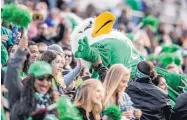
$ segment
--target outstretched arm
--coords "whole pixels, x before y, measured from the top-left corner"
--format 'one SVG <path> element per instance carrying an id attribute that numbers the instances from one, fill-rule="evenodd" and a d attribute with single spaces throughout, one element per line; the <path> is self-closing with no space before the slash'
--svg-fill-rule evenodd
<path id="1" fill-rule="evenodd" d="M 69 88 L 69 85 L 74 81 L 72 80 L 76 80 L 75 79 L 80 73 L 82 69 L 82 64 L 80 60 L 78 58 L 77 62 L 77 66 L 67 74 L 65 75 L 64 76 L 64 80 L 67 88 L 68 86 Z"/>
<path id="2" fill-rule="evenodd" d="M 8 90 L 8 95 L 9 103 L 10 107 L 9 105 L 10 109 L 14 103 L 20 98 L 22 86 L 21 79 L 19 76 L 19 73 L 21 68 L 27 52 L 26 50 L 28 43 L 27 38 L 25 37 L 23 37 L 20 41 L 18 50 L 15 53 L 12 57 L 11 56 L 8 62 L 8 67 L 7 71 L 5 75 L 5 85 Z"/>
<path id="3" fill-rule="evenodd" d="M 93 48 L 90 47 L 88 43 L 88 38 L 86 37 L 82 38 L 84 39 L 80 39 L 78 43 L 79 45 L 78 49 L 75 53 L 75 57 L 80 58 L 82 58 L 87 61 L 93 63 L 97 62 L 99 58 L 99 54 L 97 50 Z"/>
<path id="4" fill-rule="evenodd" d="M 96 78 L 98 74 L 102 81 L 104 79 L 107 71 L 108 71 L 107 67 L 109 64 L 110 59 L 109 59 L 108 55 L 109 57 L 109 51 L 106 50 L 103 46 L 99 44 L 95 44 L 91 46 L 89 46 L 87 37 L 84 37 L 83 40 L 79 40 L 79 46 L 77 52 L 76 51 L 75 56 L 78 58 L 82 58 L 87 61 L 92 63 L 94 70 L 94 75 L 97 75 L 95 76 Z"/>

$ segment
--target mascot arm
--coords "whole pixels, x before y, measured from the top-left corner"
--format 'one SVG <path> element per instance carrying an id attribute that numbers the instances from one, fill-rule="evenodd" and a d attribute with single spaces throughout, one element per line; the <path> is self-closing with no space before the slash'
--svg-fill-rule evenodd
<path id="1" fill-rule="evenodd" d="M 107 48 L 105 47 L 101 44 L 100 43 L 96 43 L 90 46 L 89 46 L 87 37 L 84 37 L 83 40 L 81 38 L 78 43 L 79 43 L 78 49 L 75 53 L 75 57 L 84 59 L 85 60 L 92 63 L 92 64 L 97 63 L 98 63 L 99 59 L 101 58 L 102 63 L 106 66 L 108 66 L 110 63 L 110 54 L 109 50 L 105 49 Z"/>
<path id="2" fill-rule="evenodd" d="M 79 40 L 78 45 L 79 43 L 78 49 L 75 53 L 75 57 L 84 59 L 85 60 L 92 63 L 96 63 L 99 59 L 99 54 L 97 50 L 97 49 L 90 47 L 88 41 L 87 37 L 83 37 L 85 38 Z"/>
<path id="3" fill-rule="evenodd" d="M 155 67 L 156 70 L 158 74 L 162 75 L 166 79 L 167 83 L 169 86 L 177 91 L 181 91 L 180 90 L 179 86 L 184 86 L 184 83 L 181 81 L 185 81 L 186 83 L 187 79 L 187 76 L 186 76 L 179 74 L 173 73 L 161 68 Z"/>
<path id="4" fill-rule="evenodd" d="M 107 45 L 103 46 L 105 45 L 98 43 L 94 43 L 96 44 L 91 45 L 91 49 L 96 52 L 93 53 L 97 53 L 98 57 L 99 56 L 97 61 L 94 63 L 92 63 L 92 66 L 94 70 L 92 74 L 93 76 L 91 77 L 96 78 L 97 78 L 101 80 L 101 81 L 104 80 L 105 77 L 108 70 L 107 66 L 108 67 L 110 65 L 111 61 L 110 53 L 108 49 L 107 50 Z"/>
<path id="5" fill-rule="evenodd" d="M 97 53 L 97 54 L 101 60 L 103 65 L 105 66 L 109 66 L 111 62 L 111 59 L 110 52 L 107 48 L 107 47 L 102 44 L 98 43 L 94 43 L 96 44 L 91 45 L 91 48 L 96 51 L 94 52 Z"/>
<path id="6" fill-rule="evenodd" d="M 75 57 L 84 59 L 84 60 L 92 63 L 94 70 L 92 75 L 93 75 L 92 77 L 97 78 L 99 77 L 102 81 L 105 77 L 106 73 L 108 69 L 107 66 L 109 66 L 111 61 L 110 57 L 110 53 L 106 46 L 102 45 L 104 44 L 96 43 L 92 45 L 90 46 L 89 47 L 88 40 L 86 37 L 82 39 L 80 39 L 78 43 L 79 43 L 78 49 L 75 53 Z"/>

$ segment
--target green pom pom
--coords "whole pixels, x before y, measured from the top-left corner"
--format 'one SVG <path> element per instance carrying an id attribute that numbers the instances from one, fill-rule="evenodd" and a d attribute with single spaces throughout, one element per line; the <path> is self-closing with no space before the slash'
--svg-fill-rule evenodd
<path id="1" fill-rule="evenodd" d="M 32 16 L 30 11 L 27 8 L 20 5 L 14 4 L 6 4 L 3 9 L 2 12 L 1 18 L 5 21 L 18 25 L 18 26 L 23 28 L 27 28 L 29 24 L 32 20 Z"/>
<path id="2" fill-rule="evenodd" d="M 173 57 L 169 54 L 167 55 L 160 56 L 159 63 L 163 65 L 164 68 L 168 66 L 168 65 L 173 63 Z"/>
<path id="3" fill-rule="evenodd" d="M 178 66 L 180 66 L 182 63 L 180 58 L 176 56 L 174 60 L 174 63 Z"/>
<path id="4" fill-rule="evenodd" d="M 159 24 L 159 20 L 156 18 L 150 15 L 145 17 L 142 19 L 143 24 L 147 26 L 147 25 L 151 27 L 155 33 L 156 29 L 157 30 Z"/>
<path id="5" fill-rule="evenodd" d="M 177 52 L 180 48 L 178 45 L 174 44 L 170 45 L 169 46 L 167 45 L 163 45 L 162 48 L 162 52 L 160 56 L 158 56 L 159 60 L 159 63 L 163 65 L 164 68 L 168 66 L 169 64 L 173 64 L 171 63 L 178 65 L 176 66 L 180 66 L 182 63 L 182 62 L 179 56 L 177 56 L 175 52 Z"/>
<path id="6" fill-rule="evenodd" d="M 159 62 L 162 66 L 163 65 L 164 68 L 168 66 L 168 65 L 173 63 L 179 66 L 180 66 L 182 62 L 181 63 L 181 59 L 176 55 L 171 53 L 162 53 L 159 57 Z"/>
<path id="7" fill-rule="evenodd" d="M 163 45 L 162 47 L 162 51 L 166 53 L 172 53 L 177 51 L 177 49 L 178 51 L 180 47 L 178 45 L 174 44 L 170 45 L 169 46 L 167 45 Z"/>
<path id="8" fill-rule="evenodd" d="M 16 12 L 17 6 L 16 4 L 5 4 L 3 8 L 2 9 L 1 16 L 1 20 L 2 18 L 4 22 L 5 21 L 9 23 L 13 22 L 12 21 L 12 16 L 14 13 L 15 10 Z"/>
<path id="9" fill-rule="evenodd" d="M 118 107 L 115 105 L 110 105 L 109 107 L 104 110 L 104 116 L 105 114 L 108 118 L 108 120 L 120 120 L 121 118 L 121 113 L 119 107 Z"/>
<path id="10" fill-rule="evenodd" d="M 27 28 L 27 27 L 32 20 L 31 14 L 30 11 L 25 8 L 21 8 L 19 7 L 14 13 L 12 17 L 12 21 L 13 23 L 18 25 L 19 26 L 23 28 Z"/>
<path id="11" fill-rule="evenodd" d="M 57 103 L 57 107 L 59 115 L 59 120 L 82 120 L 81 116 L 79 114 L 78 110 L 73 106 L 71 102 L 67 97 L 63 96 L 61 97 L 60 97 Z"/>

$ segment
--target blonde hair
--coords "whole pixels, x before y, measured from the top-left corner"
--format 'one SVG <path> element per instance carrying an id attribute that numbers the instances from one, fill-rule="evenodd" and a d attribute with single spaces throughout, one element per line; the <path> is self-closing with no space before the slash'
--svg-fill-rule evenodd
<path id="1" fill-rule="evenodd" d="M 61 88 L 66 89 L 66 85 L 64 79 L 64 78 L 61 72 L 58 72 L 57 75 L 54 76 L 55 80 L 58 85 L 60 85 Z"/>
<path id="2" fill-rule="evenodd" d="M 104 107 L 107 107 L 109 103 L 109 101 L 111 98 L 113 94 L 116 90 L 121 81 L 124 77 L 125 76 L 130 77 L 130 70 L 127 68 L 122 64 L 115 64 L 111 66 L 106 75 L 103 85 L 105 89 L 105 96 Z M 117 96 L 119 101 L 120 100 L 122 99 L 122 95 L 125 93 L 120 92 L 122 93 L 116 93 L 119 95 Z"/>
<path id="3" fill-rule="evenodd" d="M 80 106 L 80 107 L 84 105 L 87 107 L 85 109 L 87 118 L 89 118 L 89 111 L 87 110 L 90 110 L 90 108 L 93 114 L 95 119 L 98 120 L 100 119 L 100 114 L 102 111 L 102 103 L 100 104 L 92 103 L 91 99 L 92 97 L 92 93 L 93 95 L 94 89 L 95 89 L 99 86 L 102 86 L 103 87 L 102 83 L 100 83 L 102 82 L 96 79 L 91 79 L 84 81 L 80 86 L 80 90 L 75 99 L 75 103 L 74 101 L 75 106 Z M 103 89 L 103 95 L 104 93 L 104 87 Z"/>

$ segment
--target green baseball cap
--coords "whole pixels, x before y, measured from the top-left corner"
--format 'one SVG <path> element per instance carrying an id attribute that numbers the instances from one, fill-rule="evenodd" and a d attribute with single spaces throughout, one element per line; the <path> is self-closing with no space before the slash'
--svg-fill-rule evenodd
<path id="1" fill-rule="evenodd" d="M 48 63 L 44 61 L 37 61 L 33 63 L 32 63 L 29 68 L 28 73 L 29 74 L 34 74 L 35 77 L 41 76 L 47 74 L 52 75 L 52 69 L 49 63 Z"/>

